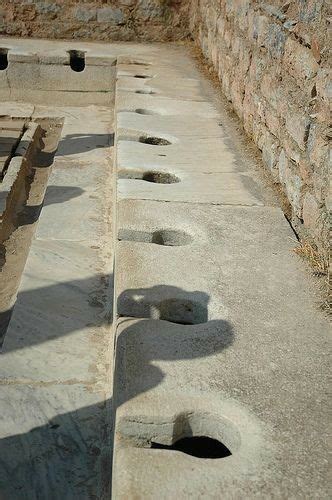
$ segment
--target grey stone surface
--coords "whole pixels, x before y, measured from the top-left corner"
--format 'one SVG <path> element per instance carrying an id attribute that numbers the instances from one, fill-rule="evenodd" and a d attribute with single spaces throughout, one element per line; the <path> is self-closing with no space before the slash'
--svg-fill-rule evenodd
<path id="1" fill-rule="evenodd" d="M 0 403 L 1 407 L 0 444 L 0 497 L 23 499 L 54 498 L 109 498 L 111 459 L 110 438 L 112 418 L 111 409 L 112 338 L 110 324 L 112 316 L 112 232 L 111 228 L 112 206 L 112 117 L 110 110 L 102 107 L 58 108 L 43 106 L 29 110 L 34 121 L 63 117 L 64 123 L 59 149 L 49 181 L 35 239 L 32 244 L 21 283 L 18 297 L 2 350 L 0 368 Z M 7 103 L 2 109 L 15 115 L 17 106 Z"/>
<path id="2" fill-rule="evenodd" d="M 172 62 L 167 54 L 162 60 L 152 55 L 146 66 L 129 65 L 128 61 L 119 59 L 119 68 L 116 99 L 117 117 L 117 169 L 120 174 L 118 183 L 119 197 L 124 198 L 195 202 L 221 204 L 263 205 L 272 202 L 263 190 L 255 172 L 249 168 L 248 159 L 241 158 L 221 120 L 221 116 L 200 81 L 198 71 L 176 52 Z M 143 182 L 135 179 L 135 174 L 156 171 L 175 174 L 181 182 L 170 185 Z M 140 142 L 142 137 L 154 137 L 168 140 L 171 144 L 157 146 Z M 168 77 L 163 77 L 166 70 Z M 135 180 L 129 179 L 133 175 Z"/>
<path id="3" fill-rule="evenodd" d="M 227 498 L 300 498 L 307 497 L 328 498 L 327 436 L 328 414 L 326 387 L 330 354 L 329 323 L 315 303 L 314 286 L 293 250 L 297 242 L 285 218 L 265 188 L 247 155 L 243 155 L 222 114 L 211 108 L 212 99 L 193 71 L 180 64 L 184 58 L 177 53 L 172 61 L 151 59 L 140 71 L 147 78 L 134 78 L 140 66 L 120 64 L 116 97 L 117 121 L 118 219 L 115 284 L 118 316 L 114 393 L 116 412 L 113 472 L 113 498 L 219 498 L 221 493 Z M 201 459 L 168 448 L 182 438 L 203 435 L 220 440 L 233 454 L 220 460 Z M 180 182 L 168 184 L 154 183 L 168 174 L 176 176 Z M 145 144 L 143 137 L 167 139 L 172 144 Z M 167 65 L 172 68 L 163 76 Z"/>
<path id="4" fill-rule="evenodd" d="M 97 21 L 100 22 L 105 22 L 110 23 L 121 24 L 124 20 L 124 15 L 120 8 L 116 8 L 108 7 L 104 7 L 102 8 L 97 10 Z"/>
<path id="5" fill-rule="evenodd" d="M 97 16 L 97 9 L 95 8 L 85 8 L 81 6 L 78 6 L 75 12 L 75 16 L 79 21 L 83 21 L 88 22 L 94 20 L 96 20 Z"/>
<path id="6" fill-rule="evenodd" d="M 193 236 L 192 242 L 184 246 L 166 246 L 135 241 L 120 241 L 117 252 L 116 288 L 118 295 L 118 313 L 122 316 L 135 316 L 139 319 L 121 318 L 118 329 L 115 393 L 117 412 L 114 476 L 115 498 L 129 498 L 133 490 L 138 498 L 155 498 L 161 490 L 164 497 L 217 498 L 222 490 L 227 498 L 258 497 L 303 497 L 309 493 L 320 498 L 328 498 L 327 434 L 328 418 L 326 379 L 328 375 L 330 350 L 329 324 L 313 302 L 307 276 L 302 264 L 292 251 L 296 241 L 279 208 L 262 207 L 215 207 L 191 204 L 188 211 L 188 204 L 130 200 L 120 202 L 119 225 L 141 234 L 164 229 L 186 231 Z M 228 404 L 240 405 L 229 421 L 240 434 L 240 446 L 233 448 L 233 456 L 218 460 L 201 460 L 173 451 L 149 449 L 151 440 L 170 445 L 179 436 L 204 433 L 227 444 L 232 438 L 225 424 L 213 423 L 205 430 L 204 419 L 226 418 Z M 178 421 L 188 414 L 197 416 L 197 429 L 178 431 Z M 179 316 L 183 306 L 192 310 Z M 252 437 L 255 445 L 247 445 L 248 435 Z M 215 404 L 221 404 L 216 414 Z"/>
<path id="7" fill-rule="evenodd" d="M 0 419 L 1 425 L 0 485 L 2 498 L 32 500 L 43 498 L 76 498 L 89 499 L 95 496 L 99 498 L 109 498 L 109 487 L 108 476 L 103 473 L 110 465 L 108 438 L 109 433 L 108 424 L 110 420 L 109 408 L 100 394 L 88 391 L 85 384 L 66 382 L 62 380 L 51 384 L 15 383 L 5 386 L 1 385 L 0 395 L 1 415 Z"/>

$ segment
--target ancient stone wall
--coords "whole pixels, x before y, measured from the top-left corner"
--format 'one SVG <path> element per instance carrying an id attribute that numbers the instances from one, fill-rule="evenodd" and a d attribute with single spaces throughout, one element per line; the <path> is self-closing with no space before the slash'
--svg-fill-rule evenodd
<path id="1" fill-rule="evenodd" d="M 246 131 L 262 152 L 263 159 L 275 182 L 281 185 L 292 207 L 293 223 L 302 234 L 313 238 L 320 246 L 328 241 L 326 217 L 326 208 L 328 192 L 328 100 L 329 94 L 327 62 L 328 52 L 328 26 L 327 7 L 322 0 L 274 0 L 269 3 L 255 0 L 192 0 L 190 17 L 191 30 L 206 56 L 210 60 L 218 74 L 224 92 L 242 121 Z"/>
<path id="2" fill-rule="evenodd" d="M 149 40 L 159 41 L 178 39 L 187 35 L 188 31 L 185 27 L 187 17 L 183 11 L 183 2 L 176 0 L 100 0 L 92 1 L 74 0 L 0 0 L 0 35 L 51 38 L 63 38 L 89 40 L 124 40 L 140 41 Z"/>

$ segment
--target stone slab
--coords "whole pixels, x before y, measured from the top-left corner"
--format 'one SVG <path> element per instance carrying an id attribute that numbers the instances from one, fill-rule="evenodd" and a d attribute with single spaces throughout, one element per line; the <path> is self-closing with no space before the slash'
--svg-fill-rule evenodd
<path id="1" fill-rule="evenodd" d="M 0 486 L 2 497 L 21 500 L 43 498 L 79 498 L 88 500 L 93 492 L 99 498 L 110 498 L 110 476 L 104 474 L 105 468 L 110 468 L 108 443 L 109 429 L 105 423 L 109 421 L 109 405 L 105 403 L 105 394 L 88 391 L 83 384 L 71 384 L 69 380 L 67 384 L 60 383 L 36 385 L 32 384 L 20 385 L 0 385 L 1 429 Z"/>
<path id="2" fill-rule="evenodd" d="M 66 378 L 74 383 L 82 382 L 92 387 L 105 377 L 105 356 L 110 347 L 109 324 L 111 313 L 109 298 L 109 288 L 113 282 L 106 255 L 102 257 L 100 248 L 91 242 L 85 245 L 81 242 L 42 240 L 36 240 L 32 245 L 12 318 L 5 339 L 1 355 L 0 374 L 1 380 L 12 383 L 16 380 L 35 380 L 45 382 L 60 381 Z"/>
<path id="3" fill-rule="evenodd" d="M 95 495 L 99 498 L 110 498 L 110 452 L 112 349 L 112 336 L 110 326 L 112 315 L 112 195 L 111 141 L 112 133 L 112 113 L 104 108 L 28 107 L 23 106 L 37 122 L 56 118 L 64 121 L 60 151 L 53 166 L 36 235 L 31 247 L 21 284 L 18 298 L 7 333 L 1 355 L 0 372 L 0 386 L 2 417 L 0 436 L 1 457 L 0 462 L 0 496 L 19 499 L 63 497 L 88 499 Z M 3 109 L 5 113 L 19 114 L 19 106 L 6 103 Z"/>
<path id="4" fill-rule="evenodd" d="M 116 284 L 120 321 L 117 332 L 117 351 L 115 393 L 117 409 L 114 473 L 116 498 L 124 498 L 134 491 L 139 498 L 154 498 L 160 490 L 166 498 L 173 498 L 177 491 L 182 498 L 217 498 L 220 492 L 241 498 L 247 494 L 265 497 L 304 496 L 311 491 L 319 492 L 318 497 L 327 498 L 327 452 L 326 431 L 328 424 L 326 381 L 329 371 L 330 325 L 313 301 L 310 282 L 301 262 L 292 250 L 296 243 L 291 230 L 280 209 L 269 207 L 215 207 L 191 204 L 189 212 L 187 204 L 129 200 L 120 202 L 118 227 L 127 229 L 126 240 L 133 230 L 135 240 L 118 242 Z M 228 459 L 203 461 L 177 452 L 150 449 L 144 431 L 157 425 L 150 440 L 165 439 L 159 422 L 174 423 L 177 401 L 185 413 L 202 413 L 215 419 L 216 400 L 222 405 L 228 402 L 239 405 L 237 416 L 245 415 L 247 430 L 256 425 L 262 439 L 257 450 L 242 454 L 241 445 Z M 138 235 L 165 230 L 185 231 L 192 236 L 192 242 L 182 246 L 167 246 L 137 241 Z M 200 316 L 199 324 L 185 324 L 198 317 L 188 313 L 179 320 L 179 308 L 189 304 Z M 198 411 L 196 402 L 206 398 Z M 235 429 L 242 425 L 233 421 Z"/>

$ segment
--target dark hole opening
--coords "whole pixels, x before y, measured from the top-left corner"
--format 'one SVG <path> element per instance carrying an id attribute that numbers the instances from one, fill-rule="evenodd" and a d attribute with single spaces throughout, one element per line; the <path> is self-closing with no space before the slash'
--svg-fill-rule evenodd
<path id="1" fill-rule="evenodd" d="M 162 146 L 169 145 L 172 143 L 166 139 L 157 137 L 144 137 L 144 136 L 139 138 L 139 142 L 151 145 L 157 145 Z"/>
<path id="2" fill-rule="evenodd" d="M 135 113 L 145 115 L 155 115 L 158 114 L 154 111 L 146 109 L 140 108 L 139 108 L 135 110 Z"/>
<path id="3" fill-rule="evenodd" d="M 173 174 L 165 172 L 154 171 L 140 172 L 133 171 L 127 170 L 123 170 L 118 173 L 118 179 L 128 179 L 143 180 L 147 182 L 153 183 L 164 184 L 171 184 L 180 182 L 179 178 Z"/>
<path id="4" fill-rule="evenodd" d="M 148 182 L 154 183 L 167 184 L 177 183 L 181 180 L 179 178 L 172 174 L 161 172 L 155 172 L 151 171 L 153 172 L 147 172 L 143 174 L 142 179 Z"/>
<path id="5" fill-rule="evenodd" d="M 172 451 L 179 451 L 198 458 L 209 459 L 218 459 L 227 457 L 232 455 L 231 451 L 222 443 L 215 439 L 205 436 L 195 436 L 189 437 L 181 438 L 172 445 L 165 445 L 154 442 L 151 442 L 151 449 L 160 449 Z"/>
<path id="6" fill-rule="evenodd" d="M 135 93 L 140 94 L 146 94 L 153 95 L 157 93 L 151 90 L 147 90 L 141 89 L 143 90 L 136 90 Z"/>
<path id="7" fill-rule="evenodd" d="M 154 243 L 159 245 L 170 246 L 179 246 L 186 245 L 192 242 L 192 237 L 188 234 L 183 231 L 177 230 L 159 230 L 151 232 L 145 231 L 139 231 L 131 229 L 120 228 L 118 232 L 118 241 L 134 241 L 139 242 Z"/>
<path id="8" fill-rule="evenodd" d="M 60 425 L 55 423 L 50 423 L 50 428 L 52 429 L 56 429 L 60 427 Z"/>
<path id="9" fill-rule="evenodd" d="M 4 48 L 0 48 L 0 70 L 5 70 L 8 66 L 8 49 Z"/>
<path id="10" fill-rule="evenodd" d="M 73 71 L 78 72 L 82 72 L 85 68 L 85 54 L 83 51 L 71 50 L 69 51 L 68 51 L 70 58 L 70 66 Z"/>

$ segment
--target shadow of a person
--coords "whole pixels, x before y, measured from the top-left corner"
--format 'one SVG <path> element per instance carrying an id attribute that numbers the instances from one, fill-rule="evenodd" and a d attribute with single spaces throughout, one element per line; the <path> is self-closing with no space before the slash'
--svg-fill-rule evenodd
<path id="1" fill-rule="evenodd" d="M 200 291 L 188 292 L 179 288 L 161 285 L 150 289 L 126 290 L 119 298 L 120 315 L 132 316 L 140 314 L 134 302 L 142 304 L 147 317 L 155 316 L 160 318 L 165 315 L 164 300 L 168 305 L 165 312 L 173 322 L 166 320 L 128 317 L 119 319 L 116 349 L 114 392 L 114 401 L 101 399 L 98 403 L 55 416 L 45 424 L 37 426 L 25 433 L 7 436 L 0 441 L 0 497 L 18 499 L 46 498 L 55 499 L 73 499 L 110 498 L 112 422 L 116 408 L 140 394 L 152 390 L 162 383 L 165 375 L 158 365 L 160 361 L 178 362 L 210 356 L 228 347 L 233 341 L 233 330 L 229 323 L 223 320 L 200 321 L 208 317 L 208 295 Z M 176 307 L 181 305 L 181 300 L 192 306 L 192 310 L 176 314 Z M 61 336 L 71 332 L 75 324 L 70 317 L 70 326 L 61 330 Z M 55 291 L 63 295 L 57 299 L 64 301 L 63 288 L 59 286 Z M 35 407 L 43 408 L 43 402 L 36 401 Z M 65 394 L 69 389 L 64 385 L 61 390 Z M 23 293 L 36 295 L 38 290 Z M 174 322 L 177 317 L 185 321 Z M 3 401 L 9 397 L 4 394 Z M 43 296 L 47 291 L 42 289 Z M 85 289 L 81 283 L 80 289 Z M 71 283 L 67 285 L 72 289 Z"/>
<path id="2" fill-rule="evenodd" d="M 104 134 L 68 134 L 62 137 L 59 143 L 58 148 L 57 157 L 73 155 L 85 153 L 94 150 L 108 147 L 112 147 L 114 144 L 114 133 L 106 133 Z"/>
<path id="3" fill-rule="evenodd" d="M 219 320 L 214 320 L 197 325 L 184 325 L 158 320 L 135 320 L 125 319 L 119 323 L 116 350 L 115 377 L 113 387 L 114 411 L 118 407 L 140 394 L 148 392 L 162 383 L 165 375 L 159 365 L 169 361 L 178 362 L 185 360 L 193 360 L 214 355 L 226 348 L 233 343 L 233 329 L 227 321 Z"/>

